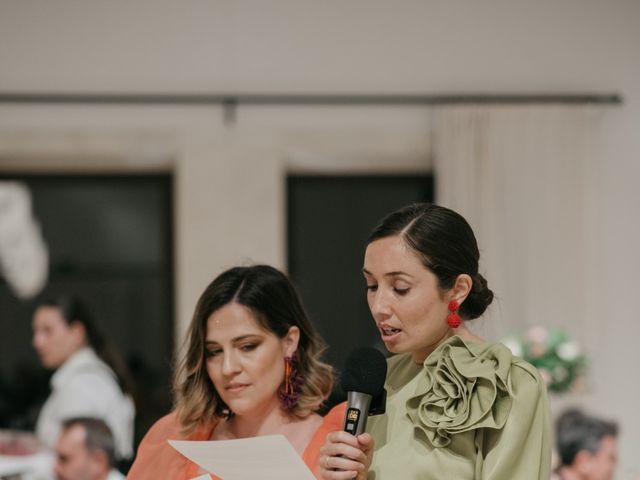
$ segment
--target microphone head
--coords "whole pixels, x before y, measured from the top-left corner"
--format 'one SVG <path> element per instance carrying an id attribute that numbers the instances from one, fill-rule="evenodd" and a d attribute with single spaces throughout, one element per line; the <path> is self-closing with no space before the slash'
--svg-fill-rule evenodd
<path id="1" fill-rule="evenodd" d="M 387 370 L 387 363 L 383 354 L 375 348 L 369 347 L 362 347 L 354 350 L 349 354 L 345 362 L 345 367 L 341 377 L 341 386 L 344 392 L 358 392 L 367 394 L 376 397 L 382 393 L 384 386 Z"/>

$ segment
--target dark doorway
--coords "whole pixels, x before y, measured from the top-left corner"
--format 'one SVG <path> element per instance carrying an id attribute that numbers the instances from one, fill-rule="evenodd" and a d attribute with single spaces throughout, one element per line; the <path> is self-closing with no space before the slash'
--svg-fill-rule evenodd
<path id="1" fill-rule="evenodd" d="M 37 301 L 63 294 L 75 295 L 84 300 L 92 311 L 96 321 L 128 365 L 138 391 L 138 407 L 136 425 L 136 441 L 145 433 L 151 423 L 170 408 L 171 398 L 169 383 L 173 346 L 174 313 L 173 294 L 173 183 L 170 174 L 136 176 L 110 175 L 103 176 L 71 175 L 22 175 L 2 176 L 0 180 L 13 180 L 23 182 L 31 191 L 33 212 L 40 225 L 50 256 L 48 284 L 37 298 L 27 301 L 18 301 L 4 281 L 0 280 L 0 347 L 2 359 L 0 368 L 0 427 L 32 429 L 40 405 L 47 394 L 48 379 L 31 345 L 31 317 Z"/>
<path id="2" fill-rule="evenodd" d="M 361 271 L 366 237 L 383 216 L 406 204 L 433 201 L 433 175 L 393 176 L 317 176 L 293 175 L 288 177 L 288 270 L 302 296 L 309 314 L 328 344 L 327 360 L 340 370 L 349 351 L 358 346 L 377 346 L 380 342 L 366 303 L 365 285 Z"/>

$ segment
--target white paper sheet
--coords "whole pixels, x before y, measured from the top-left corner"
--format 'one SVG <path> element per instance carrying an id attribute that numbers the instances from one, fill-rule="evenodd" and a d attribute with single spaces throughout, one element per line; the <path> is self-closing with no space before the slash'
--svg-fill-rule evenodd
<path id="1" fill-rule="evenodd" d="M 274 435 L 242 439 L 209 441 L 188 441 L 168 440 L 171 446 L 205 470 L 225 480 L 246 480 L 250 479 L 271 480 L 315 480 L 314 476 L 306 466 L 291 444 L 286 439 L 283 435 Z"/>

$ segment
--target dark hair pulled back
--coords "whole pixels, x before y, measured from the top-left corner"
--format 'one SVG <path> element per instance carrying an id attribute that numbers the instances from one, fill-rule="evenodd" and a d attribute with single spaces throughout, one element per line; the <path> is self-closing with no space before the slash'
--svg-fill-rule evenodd
<path id="1" fill-rule="evenodd" d="M 68 295 L 62 295 L 58 297 L 50 299 L 46 299 L 38 303 L 38 307 L 45 307 L 56 308 L 60 313 L 65 322 L 69 325 L 80 323 L 84 328 L 88 345 L 92 348 L 99 358 L 107 364 L 112 369 L 116 376 L 119 386 L 124 393 L 134 394 L 133 383 L 125 363 L 121 357 L 116 352 L 96 324 L 88 307 L 83 301 L 76 297 Z"/>
<path id="2" fill-rule="evenodd" d="M 493 300 L 493 292 L 488 288 L 487 281 L 478 271 L 479 251 L 474 233 L 467 221 L 459 214 L 449 208 L 427 203 L 418 203 L 409 205 L 387 215 L 368 237 L 367 245 L 382 238 L 400 236 L 405 242 L 420 258 L 424 266 L 436 275 L 441 290 L 447 290 L 453 287 L 459 274 L 466 274 L 471 277 L 473 285 L 471 291 L 460 307 L 459 314 L 464 319 L 474 319 L 482 315 Z"/>

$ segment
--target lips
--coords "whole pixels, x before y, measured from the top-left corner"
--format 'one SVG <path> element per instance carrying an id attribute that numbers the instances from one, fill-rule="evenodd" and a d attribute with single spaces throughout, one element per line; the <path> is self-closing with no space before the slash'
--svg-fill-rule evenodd
<path id="1" fill-rule="evenodd" d="M 402 330 L 391 326 L 387 325 L 380 324 L 378 327 L 381 333 L 383 341 L 387 341 L 391 340 L 397 336 L 398 334 L 402 332 Z"/>
<path id="2" fill-rule="evenodd" d="M 229 392 L 230 393 L 239 393 L 241 392 L 249 386 L 249 384 L 239 383 L 232 383 L 225 386 L 225 390 Z"/>

